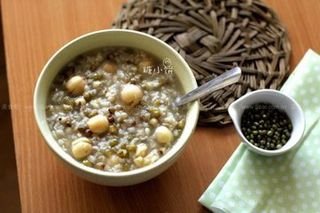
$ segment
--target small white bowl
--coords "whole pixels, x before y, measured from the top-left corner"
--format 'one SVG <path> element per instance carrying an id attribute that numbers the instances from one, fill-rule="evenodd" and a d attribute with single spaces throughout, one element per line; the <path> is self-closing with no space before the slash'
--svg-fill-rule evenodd
<path id="1" fill-rule="evenodd" d="M 304 133 L 305 127 L 305 120 L 303 112 L 300 106 L 295 100 L 288 96 L 283 93 L 276 90 L 267 89 L 257 90 L 258 91 L 251 92 L 245 95 L 234 102 L 229 106 L 228 111 L 231 118 L 240 137 L 244 143 L 249 149 L 258 154 L 266 156 L 274 156 L 282 154 L 287 152 L 297 146 L 301 140 Z M 243 134 L 241 130 L 241 118 L 244 110 L 256 103 L 268 103 L 273 105 L 286 113 L 291 121 L 293 127 L 290 139 L 287 142 L 283 147 L 277 150 L 266 150 L 258 147 L 254 145 L 247 140 Z"/>
<path id="2" fill-rule="evenodd" d="M 178 158 L 186 148 L 190 137 L 195 129 L 197 122 L 199 111 L 199 104 L 196 100 L 188 106 L 188 110 L 186 118 L 186 125 L 179 139 L 168 152 L 153 164 L 145 167 L 130 171 L 118 173 L 103 171 L 85 166 L 77 161 L 62 149 L 53 137 L 46 120 L 46 115 L 45 108 L 50 86 L 58 73 L 67 63 L 79 55 L 94 49 L 112 46 L 121 46 L 134 48 L 142 50 L 152 54 L 160 59 L 170 59 L 174 68 L 175 75 L 182 85 L 184 93 L 197 88 L 197 84 L 190 68 L 183 58 L 171 47 L 164 42 L 150 35 L 136 31 L 112 29 L 93 32 L 82 36 L 68 43 L 55 53 L 47 63 L 43 69 L 36 84 L 34 95 L 34 112 L 37 124 L 46 143 L 55 155 L 67 165 L 69 169 L 79 176 L 92 182 L 104 185 L 115 186 L 120 186 L 131 185 L 143 182 L 155 177 L 170 167 Z"/>

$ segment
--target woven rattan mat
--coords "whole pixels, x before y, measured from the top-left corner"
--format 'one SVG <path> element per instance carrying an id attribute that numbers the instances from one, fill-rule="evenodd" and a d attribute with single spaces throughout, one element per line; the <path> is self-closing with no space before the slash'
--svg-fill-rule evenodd
<path id="1" fill-rule="evenodd" d="M 166 42 L 179 52 L 189 64 L 199 85 L 203 84 L 234 66 L 240 66 L 243 72 L 240 82 L 211 94 L 201 100 L 201 111 L 199 119 L 199 124 L 208 124 L 223 125 L 232 122 L 226 110 L 234 100 L 251 91 L 264 88 L 279 89 L 284 82 L 289 72 L 290 47 L 285 29 L 281 24 L 273 10 L 268 7 L 260 0 L 144 0 L 128 0 L 122 7 L 112 26 L 114 28 L 132 29 L 148 33 Z"/>

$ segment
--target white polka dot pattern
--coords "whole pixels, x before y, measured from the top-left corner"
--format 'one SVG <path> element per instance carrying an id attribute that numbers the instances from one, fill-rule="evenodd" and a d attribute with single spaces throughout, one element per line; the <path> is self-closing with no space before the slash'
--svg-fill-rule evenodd
<path id="1" fill-rule="evenodd" d="M 309 50 L 303 59 L 282 88 L 281 91 L 293 97 L 302 106 L 306 119 L 306 130 L 307 136 L 299 148 L 281 156 L 273 157 L 266 157 L 257 155 L 248 150 L 245 146 L 241 144 L 215 179 L 202 196 L 200 197 L 199 202 L 210 209 L 223 209 L 229 212 L 266 212 L 270 213 L 287 212 L 320 212 L 320 121 L 317 123 L 320 117 L 320 56 Z"/>

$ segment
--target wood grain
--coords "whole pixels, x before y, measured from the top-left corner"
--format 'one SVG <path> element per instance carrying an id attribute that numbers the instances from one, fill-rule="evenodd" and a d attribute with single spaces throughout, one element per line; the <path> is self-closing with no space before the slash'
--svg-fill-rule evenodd
<path id="1" fill-rule="evenodd" d="M 32 103 L 34 87 L 38 76 L 43 66 L 53 53 L 65 43 L 78 36 L 91 31 L 109 28 L 111 23 L 123 0 L 77 0 L 73 1 L 59 0 L 52 1 L 46 0 L 2 0 L 1 5 L 7 68 L 14 136 L 20 191 L 21 203 L 23 212 L 146 212 L 199 212 L 207 211 L 198 204 L 197 200 L 218 173 L 239 143 L 239 139 L 232 125 L 224 128 L 198 128 L 192 138 L 186 151 L 171 168 L 153 180 L 135 186 L 118 188 L 106 187 L 89 183 L 75 176 L 64 167 L 46 146 L 36 126 L 32 109 Z M 292 68 L 295 67 L 307 49 L 311 48 L 320 53 L 320 30 L 317 26 L 320 19 L 320 1 L 316 0 L 303 1 L 299 0 L 265 0 L 269 5 L 276 10 L 280 18 L 287 27 L 293 50 L 291 64 Z"/>
<path id="2" fill-rule="evenodd" d="M 5 58 L 2 29 L 0 29 L 0 89 L 1 93 L 0 100 L 0 133 L 1 137 L 0 142 L 1 146 L 0 153 L 0 200 L 1 212 L 6 213 L 6 212 L 15 213 L 21 212 L 20 203 L 18 181 L 17 171 L 15 158 L 14 147 L 13 135 L 11 121 L 11 114 L 8 108 L 9 98 L 6 71 Z"/>

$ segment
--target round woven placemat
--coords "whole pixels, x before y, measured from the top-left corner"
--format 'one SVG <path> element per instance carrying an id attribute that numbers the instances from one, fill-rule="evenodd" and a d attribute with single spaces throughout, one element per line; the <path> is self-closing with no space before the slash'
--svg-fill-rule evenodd
<path id="1" fill-rule="evenodd" d="M 243 74 L 240 82 L 211 94 L 201 100 L 201 111 L 199 119 L 199 124 L 214 124 L 223 125 L 232 122 L 226 110 L 234 100 L 251 91 L 264 88 L 279 89 L 284 82 L 289 72 L 290 47 L 285 29 L 281 24 L 273 10 L 268 7 L 260 0 L 143 0 L 130 0 L 122 6 L 112 26 L 114 28 L 131 29 L 148 33 L 166 42 L 179 52 L 192 69 L 194 75 L 199 85 L 201 85 L 235 66 L 241 67 Z"/>

